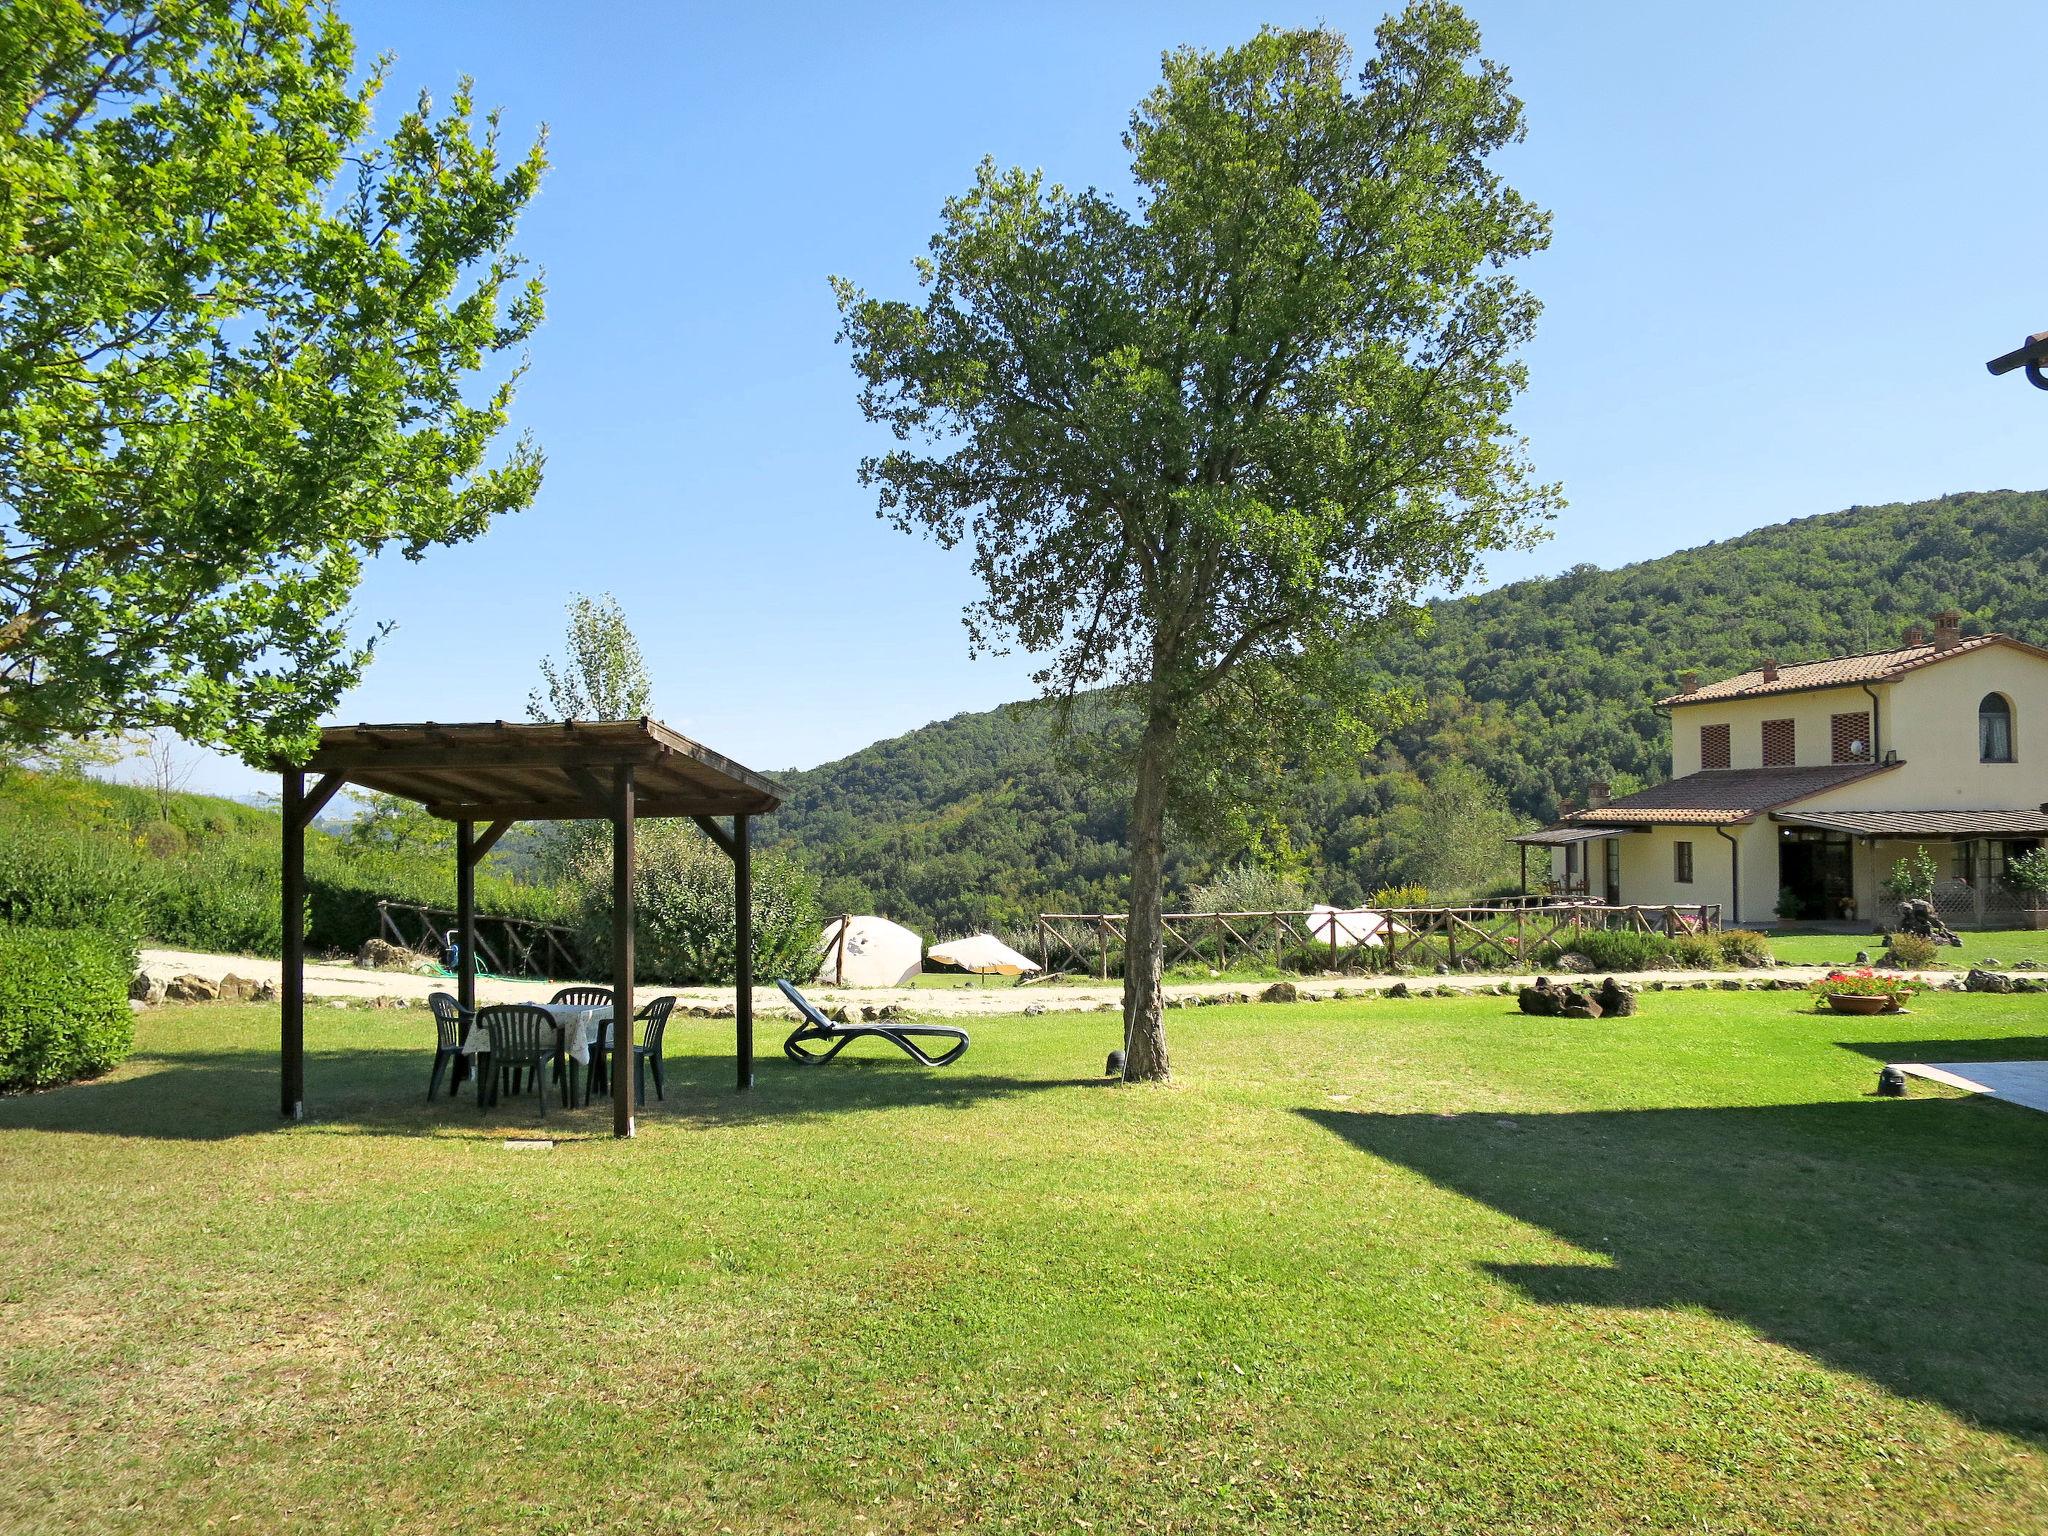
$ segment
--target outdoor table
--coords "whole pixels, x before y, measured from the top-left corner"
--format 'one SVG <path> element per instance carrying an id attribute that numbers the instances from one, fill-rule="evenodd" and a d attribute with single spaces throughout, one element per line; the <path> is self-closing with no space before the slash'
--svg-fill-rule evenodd
<path id="1" fill-rule="evenodd" d="M 592 1044 L 598 1044 L 601 1050 L 613 1012 L 611 1004 L 579 1005 L 534 1002 L 528 1005 L 540 1008 L 554 1018 L 558 1038 L 557 1061 L 563 1072 L 563 1090 L 573 1108 L 572 1078 L 567 1075 L 567 1062 L 572 1061 L 585 1069 L 586 1096 Z M 490 1044 L 488 1029 L 480 1022 L 472 1024 L 460 1047 L 461 1053 L 472 1058 L 489 1056 Z M 483 1081 L 479 1074 L 479 1093 Z"/>
<path id="2" fill-rule="evenodd" d="M 581 1005 L 534 1003 L 553 1017 L 565 1053 L 581 1065 L 588 1065 L 591 1044 L 600 1042 L 602 1028 L 612 1020 L 612 1005 Z M 464 1055 L 489 1054 L 489 1031 L 480 1023 L 473 1023 L 460 1048 Z"/>

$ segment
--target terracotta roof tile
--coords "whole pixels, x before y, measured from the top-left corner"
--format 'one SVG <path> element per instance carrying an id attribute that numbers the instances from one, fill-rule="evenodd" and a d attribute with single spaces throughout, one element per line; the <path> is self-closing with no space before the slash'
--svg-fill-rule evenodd
<path id="1" fill-rule="evenodd" d="M 1779 819 L 1789 823 L 1874 837 L 2013 837 L 2037 837 L 2048 833 L 2048 813 L 2040 810 L 1963 810 L 1959 811 L 1893 811 L 1789 813 Z"/>
<path id="2" fill-rule="evenodd" d="M 1759 668 L 1704 685 L 1690 693 L 1676 693 L 1658 701 L 1660 705 L 1671 706 L 1777 694 L 1887 680 L 1917 668 L 1995 645 L 2012 646 L 2045 658 L 2048 652 L 1998 633 L 1968 637 L 1944 650 L 1928 644 L 1879 652 L 1780 665 L 1775 679 L 1767 681 Z"/>
<path id="3" fill-rule="evenodd" d="M 1724 824 L 1748 820 L 1760 813 L 1898 766 L 1894 764 L 1854 763 L 1803 767 L 1705 770 L 1652 787 L 1599 808 L 1575 812 L 1558 824 L 1562 826 L 1666 824 L 1677 823 Z"/>

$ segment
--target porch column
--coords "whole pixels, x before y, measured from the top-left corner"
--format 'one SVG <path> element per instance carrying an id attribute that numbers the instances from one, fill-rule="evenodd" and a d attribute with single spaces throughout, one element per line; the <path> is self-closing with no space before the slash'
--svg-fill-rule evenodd
<path id="1" fill-rule="evenodd" d="M 464 1010 L 473 1012 L 476 1006 L 476 956 L 474 823 L 468 820 L 457 821 L 455 830 L 458 969 L 458 1001 Z"/>
<path id="2" fill-rule="evenodd" d="M 283 773 L 281 870 L 282 968 L 279 991 L 281 1008 L 281 1114 L 289 1120 L 303 1119 L 304 1079 L 304 828 L 305 774 L 297 769 Z"/>
<path id="3" fill-rule="evenodd" d="M 736 912 L 736 1091 L 747 1091 L 754 1085 L 752 1004 L 754 953 L 751 901 L 750 817 L 736 814 L 733 819 L 733 854 Z"/>
<path id="4" fill-rule="evenodd" d="M 634 1044 L 635 892 L 636 840 L 634 767 L 628 762 L 615 768 L 613 787 L 613 1007 L 611 1067 L 614 1137 L 628 1138 L 634 1136 Z"/>

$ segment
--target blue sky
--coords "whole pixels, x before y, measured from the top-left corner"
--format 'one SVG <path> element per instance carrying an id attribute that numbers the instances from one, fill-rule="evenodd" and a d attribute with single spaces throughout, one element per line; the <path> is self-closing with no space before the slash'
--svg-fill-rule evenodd
<path id="1" fill-rule="evenodd" d="M 877 521 L 855 466 L 876 439 L 861 421 L 825 278 L 842 273 L 874 291 L 904 294 L 943 197 L 965 186 L 983 153 L 1078 184 L 1125 185 L 1120 129 L 1172 45 L 1224 46 L 1272 24 L 1328 22 L 1368 47 L 1379 7 L 1230 4 L 777 6 L 342 0 L 363 54 L 396 54 L 381 121 L 467 72 L 516 138 L 547 122 L 554 167 L 520 240 L 549 273 L 549 313 L 517 411 L 549 455 L 540 500 L 472 546 L 374 568 L 356 605 L 362 622 L 399 621 L 337 721 L 521 717 L 540 655 L 557 651 L 569 592 L 615 592 L 644 644 L 663 719 L 767 771 L 831 761 L 879 738 L 1029 693 L 1025 658 L 968 661 L 958 611 L 975 593 L 966 562 Z M 2048 51 L 2048 7 L 2035 4 L 1705 7 L 1473 3 L 1490 55 L 1512 69 L 1530 127 L 1506 168 L 1555 218 L 1553 247 L 1521 274 L 1547 306 L 1518 423 L 1571 504 L 1540 551 L 1494 561 L 1493 581 L 1649 557 L 1793 516 L 1960 490 L 2048 485 L 2048 398 L 1981 362 L 2048 323 L 2048 134 L 2026 74 Z M 204 761 L 192 786 L 240 793 L 270 785 L 237 765 Z"/>

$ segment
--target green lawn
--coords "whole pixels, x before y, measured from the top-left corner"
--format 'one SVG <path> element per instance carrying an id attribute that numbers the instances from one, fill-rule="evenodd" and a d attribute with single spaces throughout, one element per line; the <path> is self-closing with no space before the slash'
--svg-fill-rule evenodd
<path id="1" fill-rule="evenodd" d="M 553 1152 L 507 1150 L 531 1112 L 480 1118 L 472 1100 L 426 1106 L 423 1015 L 317 1009 L 309 1022 L 309 1123 L 275 1122 L 274 1010 L 233 1006 L 147 1014 L 133 1062 L 108 1080 L 0 1104 L 0 1530 L 38 1531 L 627 1532 L 2037 1532 L 2048 1528 L 2048 1117 L 1924 1088 L 1905 1101 L 1868 1097 L 1880 1059 L 2048 1054 L 2040 998 L 1933 995 L 1892 1020 L 1816 1017 L 1794 993 L 1651 993 L 1636 1020 L 1526 1021 L 1497 997 L 1175 1011 L 1176 1084 L 1131 1089 L 1093 1079 L 1116 1026 L 1093 1014 L 979 1022 L 966 1060 L 936 1074 L 878 1055 L 805 1071 L 765 1058 L 752 1096 L 732 1095 L 723 1022 L 677 1021 L 669 1096 L 632 1144 L 611 1142 L 602 1110 L 549 1117 Z"/>
<path id="2" fill-rule="evenodd" d="M 2021 960 L 2031 960 L 2048 969 L 2048 931 L 2015 930 L 1979 932 L 1961 931 L 1962 948 L 1942 947 L 1938 952 L 1938 965 L 1966 968 L 1992 958 L 2008 969 Z M 1873 935 L 1811 933 L 1770 936 L 1770 950 L 1779 961 L 1795 964 L 1849 965 L 1860 950 L 1877 957 L 1884 948 L 1883 938 Z"/>

